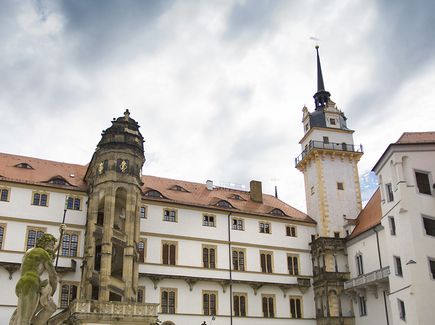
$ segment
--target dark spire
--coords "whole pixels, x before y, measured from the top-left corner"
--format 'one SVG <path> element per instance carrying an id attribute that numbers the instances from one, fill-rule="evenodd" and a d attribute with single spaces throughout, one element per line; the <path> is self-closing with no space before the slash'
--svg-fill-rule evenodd
<path id="1" fill-rule="evenodd" d="M 321 109 L 323 109 L 330 97 L 330 93 L 329 92 L 325 90 L 322 71 L 321 66 L 319 52 L 319 47 L 320 46 L 316 45 L 317 59 L 317 91 L 315 95 L 313 96 L 315 100 L 316 110 Z"/>

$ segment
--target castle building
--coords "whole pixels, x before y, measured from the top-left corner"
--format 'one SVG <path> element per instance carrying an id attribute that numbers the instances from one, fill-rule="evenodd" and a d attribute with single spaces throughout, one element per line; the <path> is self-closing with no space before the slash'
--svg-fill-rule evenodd
<path id="1" fill-rule="evenodd" d="M 252 180 L 248 191 L 217 186 L 211 181 L 196 183 L 141 174 L 146 154 L 138 124 L 127 111 L 104 131 L 89 164 L 79 165 L 0 153 L 0 288 L 0 324 L 7 324 L 16 306 L 15 286 L 20 276 L 19 268 L 25 251 L 35 246 L 36 240 L 46 232 L 57 235 L 60 224 L 64 222 L 67 227 L 61 239 L 60 256 L 55 263 L 59 278 L 59 286 L 54 296 L 58 309 L 48 324 L 137 324 L 190 325 L 194 324 L 231 325 L 293 324 L 298 325 L 432 324 L 435 312 L 431 305 L 434 300 L 435 258 L 435 205 L 433 181 L 435 153 L 435 132 L 406 133 L 386 150 L 373 169 L 379 180 L 379 188 L 362 210 L 358 170 L 358 162 L 363 154 L 362 146 L 355 145 L 344 114 L 330 98 L 330 93 L 325 90 L 319 55 L 317 47 L 317 68 L 318 84 L 313 112 L 303 107 L 304 134 L 300 142 L 302 151 L 294 163 L 304 176 L 307 207 L 307 215 L 274 196 L 263 193 L 261 182 Z"/>

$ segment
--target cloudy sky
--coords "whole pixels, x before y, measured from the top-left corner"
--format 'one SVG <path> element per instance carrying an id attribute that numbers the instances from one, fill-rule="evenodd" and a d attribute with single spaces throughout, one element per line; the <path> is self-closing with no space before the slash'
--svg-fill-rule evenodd
<path id="1" fill-rule="evenodd" d="M 348 126 L 355 130 L 354 141 L 364 145 L 365 153 L 359 165 L 361 173 L 371 169 L 388 144 L 397 140 L 403 131 L 434 131 L 435 41 L 434 1 L 313 1 L 248 0 L 208 1 L 187 0 L 183 1 L 12 1 L 3 1 L 0 16 L 0 151 L 9 153 L 82 164 L 88 163 L 103 130 L 127 108 L 139 123 L 146 142 L 145 174 L 202 182 L 210 179 L 219 184 L 248 184 L 251 179 L 262 180 L 264 192 L 273 193 L 274 184 L 278 186 L 280 198 L 305 212 L 303 177 L 294 167 L 294 159 L 300 152 L 299 141 L 303 134 L 301 109 L 305 103 L 312 110 L 316 84 L 314 44 L 310 37 L 319 37 L 325 84 L 338 106 L 348 116 Z"/>

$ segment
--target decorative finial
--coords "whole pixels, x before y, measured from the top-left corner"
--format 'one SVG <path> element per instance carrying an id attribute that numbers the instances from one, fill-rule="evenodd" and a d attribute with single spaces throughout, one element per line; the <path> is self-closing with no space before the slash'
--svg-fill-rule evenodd
<path id="1" fill-rule="evenodd" d="M 130 113 L 128 109 L 126 109 L 126 111 L 124 113 L 124 117 L 125 121 L 128 121 L 129 119 Z"/>

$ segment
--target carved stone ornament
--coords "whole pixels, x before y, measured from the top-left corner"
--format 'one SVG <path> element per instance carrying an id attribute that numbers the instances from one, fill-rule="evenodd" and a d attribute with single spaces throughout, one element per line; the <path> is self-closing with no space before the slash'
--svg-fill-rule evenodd
<path id="1" fill-rule="evenodd" d="M 125 160 L 121 160 L 123 161 L 120 164 L 120 169 L 122 173 L 125 173 L 127 170 L 128 166 L 126 161 Z"/>
<path id="2" fill-rule="evenodd" d="M 103 174 L 104 170 L 104 163 L 102 162 L 100 162 L 98 166 L 98 173 L 99 175 Z"/>

